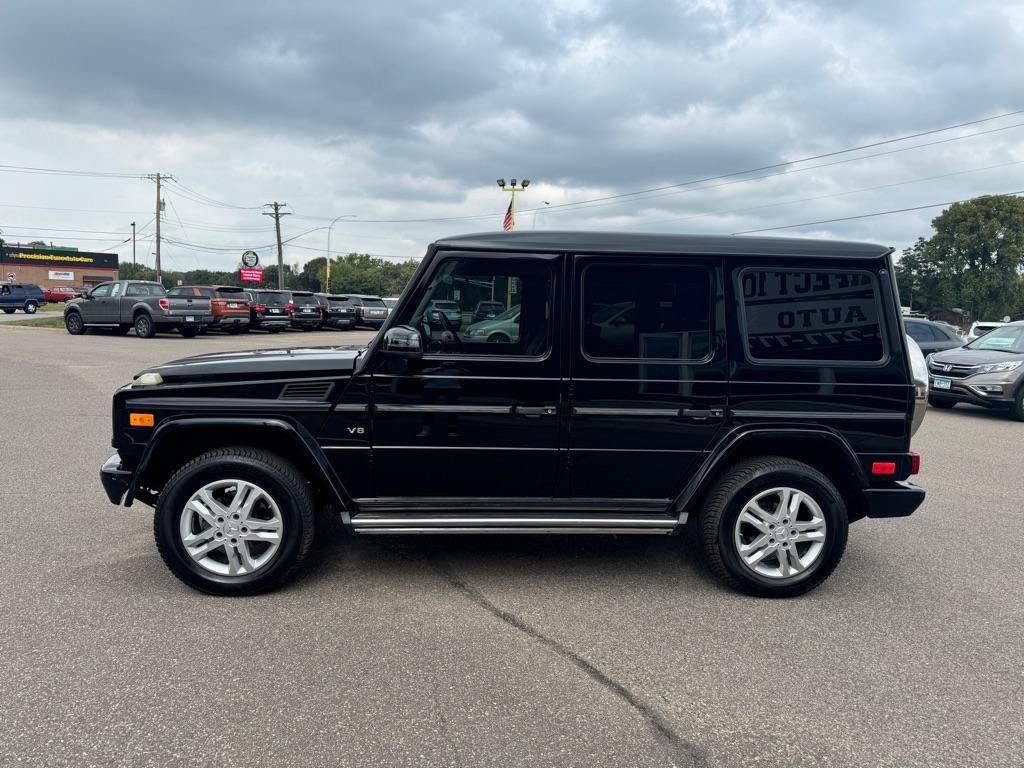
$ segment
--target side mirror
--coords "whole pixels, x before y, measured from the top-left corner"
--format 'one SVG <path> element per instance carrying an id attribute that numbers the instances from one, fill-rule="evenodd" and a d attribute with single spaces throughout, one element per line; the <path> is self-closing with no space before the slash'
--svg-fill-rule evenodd
<path id="1" fill-rule="evenodd" d="M 81 298 L 88 300 L 92 299 L 91 291 L 86 291 L 81 294 Z"/>
<path id="2" fill-rule="evenodd" d="M 382 352 L 385 357 L 409 359 L 421 359 L 423 352 L 423 341 L 419 331 L 412 327 L 403 325 L 390 328 L 385 332 L 382 347 Z"/>

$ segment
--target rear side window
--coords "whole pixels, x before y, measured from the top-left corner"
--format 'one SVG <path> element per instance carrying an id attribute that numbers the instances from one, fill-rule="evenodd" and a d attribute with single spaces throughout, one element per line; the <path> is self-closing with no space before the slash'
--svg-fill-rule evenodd
<path id="1" fill-rule="evenodd" d="M 882 339 L 877 282 L 871 272 L 861 271 L 771 269 L 746 269 L 739 275 L 743 306 L 745 342 L 750 359 L 770 362 L 781 361 L 861 362 L 868 363 L 881 362 L 886 355 Z"/>
<path id="2" fill-rule="evenodd" d="M 676 265 L 630 264 L 593 264 L 583 272 L 583 313 L 582 343 L 584 354 L 593 359 L 646 359 L 699 360 L 707 357 L 710 351 L 711 283 L 709 272 L 704 267 Z"/>

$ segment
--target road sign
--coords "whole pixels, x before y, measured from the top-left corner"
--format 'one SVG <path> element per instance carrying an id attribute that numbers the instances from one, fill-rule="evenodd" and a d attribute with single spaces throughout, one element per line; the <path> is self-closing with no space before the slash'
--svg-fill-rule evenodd
<path id="1" fill-rule="evenodd" d="M 255 268 L 259 262 L 259 258 L 256 252 L 251 250 L 247 250 L 242 255 L 242 264 L 248 268 Z"/>

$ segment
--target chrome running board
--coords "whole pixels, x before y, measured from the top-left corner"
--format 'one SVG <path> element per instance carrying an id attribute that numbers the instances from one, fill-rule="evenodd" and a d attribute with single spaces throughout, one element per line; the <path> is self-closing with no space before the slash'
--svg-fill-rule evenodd
<path id="1" fill-rule="evenodd" d="M 609 514 L 605 513 L 575 514 L 482 514 L 376 513 L 365 512 L 352 516 L 351 521 L 352 529 L 359 534 L 453 534 L 457 533 L 478 534 L 488 533 L 515 534 L 559 533 L 578 534 L 586 533 L 603 534 L 671 534 L 679 522 L 677 517 L 663 514 Z"/>

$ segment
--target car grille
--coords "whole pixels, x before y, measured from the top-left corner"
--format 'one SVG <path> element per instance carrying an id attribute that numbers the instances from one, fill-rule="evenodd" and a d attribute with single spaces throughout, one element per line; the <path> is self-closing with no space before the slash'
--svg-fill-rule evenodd
<path id="1" fill-rule="evenodd" d="M 953 378 L 964 378 L 973 374 L 975 366 L 968 365 L 946 364 L 931 362 L 928 368 L 932 374 Z"/>

